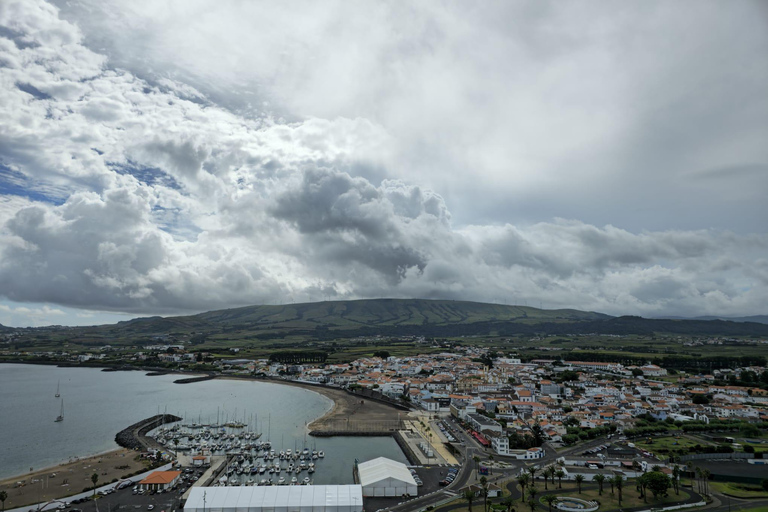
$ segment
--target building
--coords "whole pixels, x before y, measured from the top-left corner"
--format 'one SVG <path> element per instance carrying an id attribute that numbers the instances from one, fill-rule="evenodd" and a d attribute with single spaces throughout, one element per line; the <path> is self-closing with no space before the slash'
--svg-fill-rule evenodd
<path id="1" fill-rule="evenodd" d="M 401 497 L 405 495 L 414 496 L 419 492 L 415 480 L 405 464 L 382 457 L 374 459 L 358 464 L 356 468 L 356 477 L 362 488 L 362 494 L 366 497 Z"/>
<path id="2" fill-rule="evenodd" d="M 472 428 L 479 432 L 486 431 L 496 432 L 501 433 L 503 429 L 499 423 L 492 419 L 480 414 L 470 413 L 465 416 L 467 421 L 472 427 Z"/>
<path id="3" fill-rule="evenodd" d="M 535 447 L 524 450 L 508 450 L 507 455 L 517 458 L 519 460 L 532 460 L 539 459 L 544 457 L 545 453 L 544 449 Z"/>
<path id="4" fill-rule="evenodd" d="M 181 475 L 181 471 L 155 471 L 148 475 L 146 478 L 139 482 L 140 488 L 146 490 L 152 490 L 156 491 L 171 488 L 177 483 Z"/>
<path id="5" fill-rule="evenodd" d="M 361 485 L 318 485 L 302 486 L 242 486 L 220 487 L 193 487 L 184 507 L 184 512 L 362 512 L 363 502 Z"/>
<path id="6" fill-rule="evenodd" d="M 500 455 L 505 456 L 509 454 L 509 438 L 503 435 L 499 436 L 491 437 L 491 444 L 493 449 L 496 453 Z"/>

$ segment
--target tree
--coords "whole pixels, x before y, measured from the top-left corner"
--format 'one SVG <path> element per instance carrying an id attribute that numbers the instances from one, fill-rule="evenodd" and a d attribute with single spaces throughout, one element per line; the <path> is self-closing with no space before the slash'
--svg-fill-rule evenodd
<path id="1" fill-rule="evenodd" d="M 672 484 L 674 488 L 676 495 L 679 495 L 679 481 L 681 474 L 681 470 L 679 466 L 675 465 L 673 468 L 672 473 Z"/>
<path id="2" fill-rule="evenodd" d="M 669 477 L 660 471 L 653 471 L 643 475 L 640 479 L 643 490 L 648 489 L 653 493 L 655 499 L 661 496 L 666 496 L 671 483 Z M 645 500 L 645 490 L 642 494 Z"/>
<path id="3" fill-rule="evenodd" d="M 533 488 L 535 487 L 535 477 L 537 470 L 536 466 L 532 466 L 528 468 L 528 472 L 529 472 L 531 478 L 530 483 L 530 487 Z"/>
<path id="4" fill-rule="evenodd" d="M 537 503 L 534 499 L 529 499 L 527 503 L 530 508 L 531 512 L 532 512 L 536 509 Z"/>
<path id="5" fill-rule="evenodd" d="M 635 377 L 644 376 L 644 374 L 642 370 L 638 368 L 636 368 L 632 370 L 632 375 Z"/>
<path id="6" fill-rule="evenodd" d="M 599 494 L 601 497 L 603 490 L 603 485 L 606 478 L 604 474 L 597 474 L 593 479 L 594 481 L 598 483 L 599 489 Z"/>
<path id="7" fill-rule="evenodd" d="M 709 400 L 707 396 L 702 394 L 697 394 L 693 396 L 692 400 L 693 404 L 701 405 L 705 405 L 709 403 Z"/>
<path id="8" fill-rule="evenodd" d="M 91 476 L 91 480 L 93 484 L 93 497 L 95 500 L 96 486 L 99 479 L 99 475 L 96 473 L 95 473 Z"/>
<path id="9" fill-rule="evenodd" d="M 549 512 L 552 512 L 552 507 L 554 503 L 558 500 L 557 496 L 550 494 L 546 495 L 542 498 L 547 504 L 549 509 Z"/>
<path id="10" fill-rule="evenodd" d="M 711 471 L 707 469 L 704 469 L 702 473 L 703 481 L 704 479 L 705 491 L 704 491 L 708 496 L 709 494 L 709 480 L 711 475 Z"/>
<path id="11" fill-rule="evenodd" d="M 565 476 L 565 472 L 561 469 L 559 469 L 556 471 L 556 475 L 558 479 L 558 486 L 561 490 L 562 486 L 562 480 Z"/>
<path id="12" fill-rule="evenodd" d="M 696 477 L 697 485 L 697 491 L 701 493 L 703 493 L 702 471 L 700 467 L 698 467 L 698 466 L 694 468 L 694 472 Z"/>
<path id="13" fill-rule="evenodd" d="M 535 498 L 538 492 L 536 488 L 533 486 L 532 485 L 529 489 L 529 499 L 531 500 L 535 500 Z"/>
<path id="14" fill-rule="evenodd" d="M 512 507 L 514 503 L 513 497 L 509 496 L 505 498 L 504 498 L 502 502 L 506 510 L 506 512 L 513 512 L 514 509 Z"/>
<path id="15" fill-rule="evenodd" d="M 0 491 L 0 501 L 2 504 L 2 511 L 4 512 L 4 504 L 8 496 L 6 491 Z"/>
<path id="16" fill-rule="evenodd" d="M 468 505 L 468 512 L 472 512 L 472 504 L 475 498 L 476 498 L 476 494 L 473 490 L 467 489 L 464 493 L 463 498 L 467 501 Z"/>
<path id="17" fill-rule="evenodd" d="M 611 491 L 612 497 L 614 494 L 614 488 L 615 482 L 613 478 L 609 477 L 607 480 L 611 487 Z"/>
<path id="18" fill-rule="evenodd" d="M 582 488 L 581 490 L 581 486 L 584 480 L 584 476 L 580 474 L 577 474 L 575 477 L 575 481 L 577 485 L 578 489 L 578 493 L 581 494 Z"/>
<path id="19" fill-rule="evenodd" d="M 526 487 L 530 479 L 529 475 L 526 473 L 522 473 L 517 477 L 517 481 L 521 488 L 522 498 L 523 502 L 524 500 Z"/>
<path id="20" fill-rule="evenodd" d="M 488 499 L 488 479 L 484 476 L 483 475 L 480 479 L 480 483 L 482 488 L 481 496 L 482 495 L 484 502 L 484 512 L 487 512 L 488 508 L 487 497 Z"/>
<path id="21" fill-rule="evenodd" d="M 617 491 L 618 495 L 618 502 L 619 506 L 621 505 L 622 497 L 622 492 L 623 488 L 624 480 L 623 476 L 619 475 L 617 475 L 612 479 Z"/>
<path id="22" fill-rule="evenodd" d="M 764 491 L 768 492 L 768 479 L 764 479 L 761 481 L 761 485 Z"/>

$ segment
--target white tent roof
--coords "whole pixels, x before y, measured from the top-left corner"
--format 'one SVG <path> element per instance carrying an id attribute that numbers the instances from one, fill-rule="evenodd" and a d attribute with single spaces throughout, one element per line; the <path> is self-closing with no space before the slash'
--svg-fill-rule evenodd
<path id="1" fill-rule="evenodd" d="M 219 487 L 193 487 L 183 509 L 190 511 L 198 509 L 244 512 L 260 508 L 286 508 L 306 510 L 319 510 L 344 507 L 351 510 L 361 510 L 363 505 L 362 489 L 360 485 L 304 485 L 300 486 L 241 486 Z"/>
<path id="2" fill-rule="evenodd" d="M 374 459 L 358 464 L 358 470 L 360 482 L 362 486 L 367 486 L 391 478 L 401 481 L 407 484 L 416 485 L 415 480 L 405 464 L 389 459 L 382 457 Z"/>

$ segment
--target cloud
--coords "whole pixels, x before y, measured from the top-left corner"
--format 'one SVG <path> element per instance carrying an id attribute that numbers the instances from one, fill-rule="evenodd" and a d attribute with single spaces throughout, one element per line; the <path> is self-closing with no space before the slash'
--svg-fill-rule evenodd
<path id="1" fill-rule="evenodd" d="M 645 49 L 619 47 L 618 54 L 643 57 L 627 78 L 607 76 L 618 56 L 606 51 L 634 16 L 617 13 L 614 26 L 598 27 L 592 36 L 562 30 L 563 15 L 546 8 L 462 13 L 458 3 L 436 12 L 425 6 L 411 7 L 413 17 L 398 29 L 387 6 L 352 7 L 350 22 L 338 35 L 328 34 L 340 11 L 309 6 L 295 19 L 276 6 L 270 23 L 286 24 L 288 40 L 272 29 L 273 40 L 243 39 L 258 48 L 258 70 L 244 69 L 241 85 L 215 45 L 207 50 L 191 45 L 236 93 L 226 99 L 192 61 L 180 57 L 183 15 L 173 31 L 154 30 L 173 21 L 154 6 L 79 2 L 62 7 L 65 20 L 51 3 L 6 1 L 0 7 L 0 245 L 0 293 L 11 301 L 62 305 L 47 314 L 74 316 L 67 307 L 138 314 L 179 313 L 261 303 L 322 298 L 425 297 L 514 302 L 638 314 L 758 314 L 768 295 L 767 237 L 763 231 L 744 232 L 737 214 L 725 229 L 679 227 L 673 220 L 660 228 L 633 229 L 619 222 L 596 222 L 559 212 L 585 212 L 584 217 L 633 219 L 641 206 L 653 210 L 682 190 L 677 180 L 685 175 L 705 190 L 715 180 L 723 195 L 739 187 L 721 176 L 746 176 L 754 187 L 733 197 L 751 197 L 765 184 L 758 164 L 729 165 L 725 144 L 704 145 L 712 163 L 677 167 L 662 188 L 656 159 L 633 159 L 645 146 L 628 147 L 628 140 L 653 138 L 647 127 L 627 126 L 636 101 L 647 99 L 648 90 L 630 91 L 631 78 L 641 71 L 655 75 L 661 71 Z M 146 34 L 126 47 L 153 62 L 177 62 L 178 74 L 160 77 L 114 46 L 124 34 Z M 112 53 L 109 58 L 92 49 L 101 33 L 81 8 L 115 11 L 103 24 L 115 38 L 103 41 Z M 654 6 L 640 22 L 645 29 L 662 26 L 667 7 Z M 210 22 L 211 31 L 232 20 L 232 35 L 242 35 L 229 9 L 221 9 Z M 548 214 L 544 220 L 517 222 L 518 213 L 532 204 Z M 762 161 L 764 148 L 738 142 L 744 161 Z M 607 169 L 626 158 L 630 168 L 648 167 L 640 174 L 606 174 Z M 691 206 L 684 195 L 674 207 L 662 204 L 658 218 Z M 360 41 L 368 55 L 346 45 L 367 28 L 373 31 Z M 522 71 L 511 74 L 503 62 L 507 51 Z M 681 129 L 665 116 L 660 125 L 666 133 Z M 499 21 L 514 17 L 519 39 Z M 157 33 L 169 38 L 169 50 L 158 50 Z M 673 64 L 698 50 L 675 50 Z M 750 50 L 762 45 L 760 38 L 737 43 Z M 232 47 L 232 58 L 247 61 L 242 46 Z M 715 24 L 710 7 L 694 15 Z M 695 139 L 703 143 L 717 136 L 704 129 Z M 345 49 L 336 60 L 318 49 Z M 233 97 L 253 89 L 260 101 Z M 741 131 L 762 133 L 760 124 L 739 126 Z M 356 73 L 330 75 L 321 65 Z M 591 170 L 592 151 L 605 151 Z M 188 84 L 180 79 L 182 64 L 191 76 Z M 599 97 L 611 93 L 611 110 Z M 542 91 L 551 91 L 552 105 L 543 100 Z M 207 5 L 202 2 L 189 5 L 193 13 Z M 549 38 L 547 20 L 559 29 Z M 683 98 L 684 110 L 699 108 Z M 276 62 L 267 47 L 284 56 Z M 692 64 L 701 79 L 709 74 Z M 381 23 L 370 26 L 371 11 Z M 604 213 L 589 213 L 605 203 Z"/>

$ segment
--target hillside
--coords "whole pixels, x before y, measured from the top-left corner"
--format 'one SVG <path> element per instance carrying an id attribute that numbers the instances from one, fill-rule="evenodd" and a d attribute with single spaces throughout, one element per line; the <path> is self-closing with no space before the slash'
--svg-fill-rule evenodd
<path id="1" fill-rule="evenodd" d="M 137 318 L 115 324 L 89 327 L 25 329 L 25 339 L 36 342 L 39 346 L 55 346 L 63 342 L 82 346 L 123 345 L 144 345 L 162 339 L 188 339 L 195 345 L 261 347 L 266 350 L 302 346 L 306 343 L 324 343 L 342 339 L 368 338 L 382 336 L 396 339 L 417 336 L 432 338 L 452 338 L 478 336 L 512 337 L 516 336 L 625 335 L 652 336 L 659 333 L 678 335 L 763 337 L 768 336 L 768 324 L 712 320 L 647 319 L 633 316 L 612 317 L 604 314 L 570 309 L 546 310 L 529 307 L 461 301 L 408 299 L 372 299 L 364 300 L 253 306 L 207 312 L 190 316 Z"/>
<path id="2" fill-rule="evenodd" d="M 412 328 L 415 332 L 423 328 L 473 325 L 502 322 L 518 322 L 523 324 L 564 323 L 605 320 L 612 317 L 598 313 L 567 309 L 559 310 L 544 310 L 528 307 L 459 301 L 408 299 L 373 299 L 365 300 L 253 306 L 207 312 L 191 316 L 138 318 L 113 325 L 81 329 L 85 331 L 107 331 L 114 336 L 157 335 L 173 332 L 178 333 L 202 333 L 245 331 L 264 334 L 278 332 L 314 333 L 319 330 L 352 331 L 367 328 L 384 329 L 398 327 Z"/>

